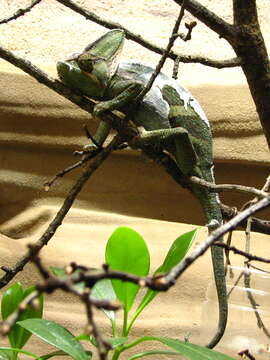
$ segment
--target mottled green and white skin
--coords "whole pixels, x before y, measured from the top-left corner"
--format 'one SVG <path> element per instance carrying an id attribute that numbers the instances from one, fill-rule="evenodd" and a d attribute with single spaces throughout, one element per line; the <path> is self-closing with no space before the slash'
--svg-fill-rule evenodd
<path id="1" fill-rule="evenodd" d="M 199 104 L 187 90 L 182 87 L 174 80 L 161 73 L 157 77 L 151 89 L 134 110 L 132 116 L 134 123 L 146 130 L 142 136 L 142 144 L 151 145 L 165 149 L 173 156 L 182 173 L 189 176 L 194 175 L 210 182 L 214 182 L 213 174 L 212 137 L 210 127 L 207 119 Z M 133 102 L 147 83 L 153 72 L 153 68 L 137 63 L 129 62 L 119 63 L 118 59 L 122 49 L 125 37 L 124 32 L 118 28 L 107 33 L 88 46 L 82 53 L 73 55 L 70 59 L 57 63 L 57 68 L 60 79 L 67 85 L 100 102 L 94 106 L 93 116 L 98 117 L 107 111 L 124 109 Z M 207 346 L 211 348 L 217 344 L 223 335 L 227 321 L 227 303 L 223 249 L 212 245 L 211 250 L 214 274 L 218 297 L 219 309 L 219 318 L 217 331 Z M 223 223 L 218 198 L 216 194 L 194 184 L 192 190 L 202 205 L 208 223 Z M 104 142 L 110 131 L 110 126 L 102 120 L 94 138 L 100 145 Z"/>

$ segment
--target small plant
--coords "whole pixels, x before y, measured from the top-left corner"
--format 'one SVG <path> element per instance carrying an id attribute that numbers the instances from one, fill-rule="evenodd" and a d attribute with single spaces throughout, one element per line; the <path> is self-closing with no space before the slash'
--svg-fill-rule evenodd
<path id="1" fill-rule="evenodd" d="M 14 312 L 19 311 L 18 322 L 30 319 L 33 321 L 36 319 L 41 319 L 43 314 L 43 296 L 39 296 L 37 300 L 32 307 L 28 307 L 23 310 L 19 308 L 20 303 L 27 297 L 31 295 L 35 290 L 34 286 L 29 287 L 24 290 L 21 284 L 18 282 L 9 287 L 5 292 L 2 297 L 1 304 L 1 314 L 3 320 L 7 319 L 9 315 L 13 314 Z M 9 342 L 10 344 L 10 348 L 0 348 L 0 359 L 7 360 L 16 360 L 18 357 L 18 353 L 23 353 L 31 356 L 31 353 L 21 350 L 27 342 L 31 336 L 33 332 L 30 332 L 19 325 L 15 324 L 12 328 L 8 335 Z"/>
<path id="2" fill-rule="evenodd" d="M 110 344 L 112 349 L 109 354 L 111 360 L 118 360 L 123 352 L 145 341 L 159 342 L 168 348 L 156 349 L 137 353 L 127 359 L 132 360 L 151 355 L 159 355 L 164 354 L 184 357 L 193 360 L 233 360 L 228 356 L 206 348 L 176 339 L 163 337 L 145 336 L 131 342 L 129 340 L 129 335 L 135 321 L 144 309 L 154 299 L 158 292 L 150 289 L 147 290 L 142 300 L 132 312 L 137 294 L 141 289 L 139 285 L 115 279 L 104 279 L 97 282 L 91 291 L 91 297 L 97 299 L 118 300 L 123 308 L 123 320 L 120 333 L 117 324 L 116 311 L 103 310 L 111 324 L 112 334 L 110 338 L 106 339 Z M 15 360 L 20 352 L 37 359 L 43 360 L 62 355 L 67 355 L 76 360 L 84 360 L 91 359 L 92 353 L 84 349 L 80 341 L 85 340 L 89 341 L 92 346 L 98 346 L 95 337 L 84 334 L 75 337 L 65 328 L 54 322 L 42 319 L 42 309 L 38 314 L 32 309 L 26 309 L 26 313 L 22 312 L 15 326 L 9 334 L 11 348 L 0 348 L 0 360 Z M 147 246 L 143 238 L 135 231 L 126 227 L 120 227 L 113 232 L 107 243 L 105 255 L 106 262 L 111 269 L 146 277 L 149 272 L 150 258 Z M 195 237 L 197 229 L 179 236 L 171 246 L 162 264 L 156 269 L 155 274 L 166 273 L 182 260 L 188 251 Z M 15 284 L 5 292 L 2 299 L 2 315 L 4 319 L 16 309 L 23 298 L 24 293 L 20 284 Z M 40 357 L 32 353 L 21 350 L 32 333 L 46 342 L 56 347 L 57 351 Z M 54 275 L 65 276 L 64 269 L 53 268 Z M 23 337 L 24 341 L 18 341 L 14 334 L 20 333 L 29 335 Z M 84 284 L 80 283 L 75 286 L 82 288 Z M 8 305 L 9 301 L 13 305 Z M 22 295 L 18 296 L 21 291 Z"/>

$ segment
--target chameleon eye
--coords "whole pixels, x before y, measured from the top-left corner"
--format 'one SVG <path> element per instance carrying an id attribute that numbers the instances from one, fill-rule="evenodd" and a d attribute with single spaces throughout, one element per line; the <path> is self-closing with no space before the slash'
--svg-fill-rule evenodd
<path id="1" fill-rule="evenodd" d="M 80 68 L 82 70 L 89 73 L 93 71 L 93 63 L 92 59 L 82 59 L 78 58 L 78 65 Z"/>

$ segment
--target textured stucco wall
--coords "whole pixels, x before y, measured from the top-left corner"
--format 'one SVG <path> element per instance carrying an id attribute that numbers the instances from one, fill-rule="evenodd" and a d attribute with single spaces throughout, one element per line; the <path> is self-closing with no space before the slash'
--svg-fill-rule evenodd
<path id="1" fill-rule="evenodd" d="M 86 143 L 82 129 L 84 122 L 94 131 L 96 125 L 87 114 L 4 61 L 0 61 L 0 175 L 1 195 L 0 202 L 1 240 L 0 265 L 10 265 L 25 252 L 25 246 L 30 240 L 35 241 L 53 217 L 79 173 L 78 171 L 59 181 L 47 194 L 41 185 L 58 171 L 75 161 L 72 152 Z M 72 260 L 96 267 L 104 261 L 103 253 L 106 241 L 112 231 L 119 225 L 130 225 L 144 236 L 153 254 L 152 270 L 162 261 L 168 245 L 181 233 L 195 227 L 187 224 L 203 224 L 204 220 L 197 203 L 187 192 L 179 187 L 156 164 L 144 162 L 137 152 L 127 150 L 113 155 L 95 174 L 80 196 L 74 207 L 52 241 L 41 254 L 46 264 L 63 266 Z M 213 131 L 217 182 L 238 183 L 260 187 L 268 174 L 269 164 L 269 154 L 259 121 L 243 75 L 240 69 L 229 69 L 219 70 L 194 64 L 180 65 L 179 81 L 190 89 L 200 102 L 211 121 Z M 25 16 L 6 25 L 1 25 L 0 41 L 2 45 L 34 62 L 52 75 L 55 75 L 55 62 L 83 48 L 106 30 L 72 12 L 52 0 L 44 0 Z M 154 309 L 141 317 L 136 333 L 148 335 L 152 330 L 156 334 L 182 338 L 190 330 L 192 338 L 205 343 L 206 339 L 199 339 L 198 332 L 201 327 L 202 305 L 210 278 L 210 257 L 206 255 L 186 273 L 168 297 L 166 293 L 154 305 Z M 164 46 L 180 8 L 173 1 L 161 0 L 137 0 L 135 9 L 133 0 L 104 0 L 78 1 L 83 5 L 98 15 L 119 23 L 152 41 Z M 176 50 L 182 53 L 204 55 L 218 59 L 234 57 L 230 47 L 202 24 L 198 24 L 194 32 L 192 41 L 185 43 L 178 40 Z M 81 308 L 70 299 L 60 294 L 50 299 L 46 308 L 46 317 L 61 321 L 77 334 L 83 330 L 84 320 Z M 134 59 L 154 66 L 160 57 L 128 40 L 123 51 L 123 58 Z M 227 20 L 231 22 L 231 1 L 205 0 L 200 1 Z M 258 4 L 261 23 L 267 45 L 270 41 L 269 22 L 270 1 L 260 0 Z M 265 235 L 253 234 L 253 253 L 265 256 L 269 249 Z M 0 0 L 1 16 L 9 15 L 18 5 L 17 1 Z M 227 204 L 240 206 L 248 197 L 233 193 L 222 197 Z M 35 282 L 37 275 L 31 266 L 27 266 L 26 273 L 17 277 L 27 284 Z M 233 354 L 247 344 L 251 335 L 242 334 L 239 325 L 237 332 L 243 337 L 238 347 L 232 349 Z M 233 238 L 236 246 L 244 247 L 244 234 L 238 231 Z M 227 339 L 220 347 L 227 350 L 235 330 L 233 321 Z M 254 346 L 254 353 L 258 360 L 261 355 L 255 354 L 265 340 L 257 339 Z M 164 69 L 167 74 L 171 74 L 173 64 L 168 60 Z M 197 241 L 205 240 L 206 230 L 202 228 Z M 242 259 L 234 257 L 233 264 L 242 264 Z M 35 343 L 35 349 L 41 350 L 40 343 Z M 28 2 L 20 0 L 20 8 Z M 237 322 L 247 329 L 247 323 Z M 187 14 L 186 20 L 192 20 L 191 16 Z M 69 314 L 72 302 L 73 313 Z M 269 218 L 269 211 L 264 214 Z M 157 318 L 152 317 L 155 311 Z"/>

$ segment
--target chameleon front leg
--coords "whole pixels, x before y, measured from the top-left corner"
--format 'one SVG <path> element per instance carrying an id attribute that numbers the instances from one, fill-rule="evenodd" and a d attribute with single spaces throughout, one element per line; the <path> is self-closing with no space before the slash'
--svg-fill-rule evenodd
<path id="1" fill-rule="evenodd" d="M 121 80 L 113 79 L 108 87 L 106 91 L 105 96 L 111 98 L 110 100 L 102 101 L 95 105 L 93 112 L 93 116 L 98 119 L 99 125 L 94 137 L 95 142 L 101 145 L 103 144 L 109 134 L 111 127 L 107 122 L 100 120 L 100 116 L 107 111 L 117 110 L 130 103 L 134 99 L 136 98 L 143 88 L 143 84 L 137 81 L 131 80 Z M 96 146 L 91 143 L 83 148 L 90 151 Z"/>
<path id="2" fill-rule="evenodd" d="M 132 104 L 133 100 L 137 97 L 144 87 L 144 86 L 141 82 L 134 80 L 120 80 L 114 77 L 111 81 L 104 94 L 105 98 L 110 99 L 108 100 L 102 101 L 95 105 L 93 112 L 94 117 L 98 117 L 106 111 L 119 110 L 127 105 Z"/>

